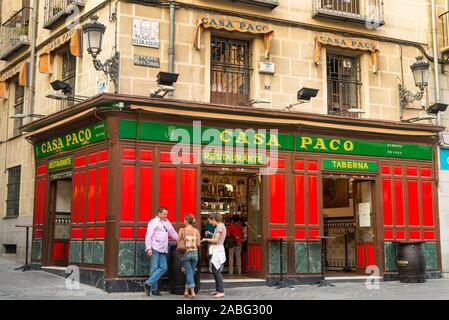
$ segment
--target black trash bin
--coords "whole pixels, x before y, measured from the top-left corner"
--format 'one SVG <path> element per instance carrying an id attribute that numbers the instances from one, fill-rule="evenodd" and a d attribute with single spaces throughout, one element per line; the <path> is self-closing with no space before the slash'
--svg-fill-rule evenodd
<path id="1" fill-rule="evenodd" d="M 399 274 L 399 278 L 400 282 L 405 283 L 421 283 L 425 282 L 426 276 L 426 264 L 424 246 L 424 242 L 399 242 L 397 252 L 397 263 Z"/>
<path id="2" fill-rule="evenodd" d="M 182 295 L 184 294 L 185 284 L 186 280 L 185 273 L 182 266 L 182 254 L 177 252 L 176 245 L 170 245 L 169 248 L 168 271 L 168 277 L 169 291 L 171 294 Z M 195 285 L 195 291 L 198 295 L 200 288 L 200 259 L 197 265 L 197 270 L 194 275 Z"/>

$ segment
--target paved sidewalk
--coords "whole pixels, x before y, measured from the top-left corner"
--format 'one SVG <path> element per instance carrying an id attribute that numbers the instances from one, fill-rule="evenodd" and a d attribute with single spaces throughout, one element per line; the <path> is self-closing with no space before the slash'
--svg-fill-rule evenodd
<path id="1" fill-rule="evenodd" d="M 225 299 L 234 300 L 328 300 L 340 299 L 385 300 L 395 299 L 408 300 L 427 300 L 432 299 L 449 300 L 449 279 L 439 279 L 437 280 L 429 280 L 423 284 L 402 284 L 398 282 L 392 282 L 380 283 L 380 290 L 368 290 L 364 283 L 337 283 L 335 287 L 297 286 L 293 289 L 278 289 L 267 287 L 240 288 L 227 290 Z M 29 271 L 25 272 L 13 270 L 19 266 L 13 262 L 0 258 L 0 300 L 27 299 L 81 300 L 91 299 L 102 300 L 112 299 L 117 300 L 185 300 L 182 296 L 173 295 L 163 292 L 163 297 L 147 297 L 143 293 L 118 293 L 108 294 L 101 290 L 85 285 L 81 285 L 79 290 L 68 290 L 65 285 L 65 279 L 42 271 Z M 213 300 L 206 291 L 201 291 L 198 300 Z"/>

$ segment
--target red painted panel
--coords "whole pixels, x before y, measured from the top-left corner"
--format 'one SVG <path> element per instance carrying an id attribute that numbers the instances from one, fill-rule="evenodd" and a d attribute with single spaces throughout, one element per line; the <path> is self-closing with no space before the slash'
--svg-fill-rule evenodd
<path id="1" fill-rule="evenodd" d="M 151 150 L 141 150 L 141 160 L 146 161 L 152 161 L 153 153 L 153 151 Z"/>
<path id="2" fill-rule="evenodd" d="M 41 182 L 40 198 L 39 205 L 40 203 L 40 208 L 39 213 L 40 211 L 39 220 L 39 224 L 42 225 L 44 224 L 45 210 L 45 204 L 46 186 L 46 179 L 42 179 Z"/>
<path id="3" fill-rule="evenodd" d="M 97 227 L 96 230 L 96 239 L 104 239 L 105 237 L 105 227 Z"/>
<path id="4" fill-rule="evenodd" d="M 261 271 L 261 249 L 260 245 L 256 245 L 255 250 L 256 261 L 255 262 L 255 269 L 259 271 L 260 269 Z"/>
<path id="5" fill-rule="evenodd" d="M 90 169 L 88 175 L 88 205 L 87 218 L 87 222 L 94 222 L 95 220 L 95 206 L 96 198 L 95 200 L 96 192 L 96 176 L 97 170 L 95 169 Z"/>
<path id="6" fill-rule="evenodd" d="M 410 240 L 420 240 L 421 238 L 421 231 L 419 230 L 410 230 L 409 232 L 409 236 Z"/>
<path id="7" fill-rule="evenodd" d="M 426 230 L 423 232 L 424 238 L 424 240 L 435 240 L 435 232 L 433 231 Z"/>
<path id="8" fill-rule="evenodd" d="M 286 237 L 286 230 L 284 229 L 280 229 L 270 228 L 270 237 L 275 238 L 282 238 Z"/>
<path id="9" fill-rule="evenodd" d="M 79 190 L 80 200 L 79 209 L 78 222 L 83 222 L 85 218 L 84 219 L 85 209 L 85 179 L 86 173 L 87 172 L 84 171 L 80 172 L 80 185 Z"/>
<path id="10" fill-rule="evenodd" d="M 306 238 L 306 233 L 305 229 L 296 229 L 295 232 L 295 239 L 298 240 L 305 240 Z"/>
<path id="11" fill-rule="evenodd" d="M 47 169 L 46 165 L 42 165 L 38 167 L 37 170 L 37 175 L 42 175 L 46 173 Z"/>
<path id="12" fill-rule="evenodd" d="M 408 180 L 407 182 L 408 198 L 408 224 L 411 226 L 417 226 L 420 224 L 419 209 L 418 181 L 414 180 Z"/>
<path id="13" fill-rule="evenodd" d="M 420 175 L 423 177 L 430 177 L 432 176 L 432 172 L 431 168 L 421 168 L 420 171 Z"/>
<path id="14" fill-rule="evenodd" d="M 176 168 L 160 168 L 160 177 L 159 186 L 160 190 L 159 195 L 160 193 L 159 200 L 159 207 L 162 206 L 166 207 L 168 210 L 168 219 L 173 223 L 176 219 Z"/>
<path id="15" fill-rule="evenodd" d="M 396 218 L 396 225 L 399 226 L 404 226 L 404 214 L 403 193 L 403 185 L 402 180 L 396 179 L 394 181 L 395 198 Z"/>
<path id="16" fill-rule="evenodd" d="M 78 220 L 78 214 L 79 216 L 78 210 L 79 190 L 79 174 L 78 172 L 74 172 L 73 177 L 73 182 L 72 201 L 72 215 L 71 219 L 72 223 L 76 223 Z"/>
<path id="17" fill-rule="evenodd" d="M 53 245 L 53 258 L 56 259 L 62 259 L 63 257 L 63 244 L 64 243 L 55 241 Z"/>
<path id="18" fill-rule="evenodd" d="M 180 221 L 181 223 L 184 219 L 185 214 L 193 214 L 193 216 L 196 216 L 197 207 L 196 186 L 197 185 L 196 180 L 196 175 L 197 169 L 193 169 L 181 168 L 180 173 Z"/>
<path id="19" fill-rule="evenodd" d="M 132 165 L 123 165 L 122 170 L 122 189 L 121 220 L 124 221 L 134 221 L 134 204 L 135 182 L 135 167 Z"/>
<path id="20" fill-rule="evenodd" d="M 76 157 L 74 161 L 74 166 L 75 168 L 85 166 L 86 164 L 86 156 L 78 156 L 80 157 Z"/>
<path id="21" fill-rule="evenodd" d="M 294 192 L 295 201 L 294 199 L 295 207 L 295 224 L 299 224 L 304 225 L 305 223 L 304 204 L 305 206 L 304 200 L 304 196 L 305 192 L 304 187 L 304 176 L 302 175 L 295 175 L 294 180 L 295 178 L 294 184 L 295 182 L 294 189 L 295 187 Z"/>
<path id="22" fill-rule="evenodd" d="M 134 149 L 129 149 L 125 148 L 124 150 L 123 148 L 123 159 L 126 160 L 135 160 L 136 158 L 136 150 Z"/>
<path id="23" fill-rule="evenodd" d="M 374 245 L 370 244 L 369 243 L 366 247 L 367 253 L 367 265 L 370 266 L 375 265 L 375 254 Z"/>
<path id="24" fill-rule="evenodd" d="M 366 263 L 365 262 L 365 249 L 364 245 L 358 245 L 357 248 L 357 266 L 360 267 L 365 267 Z"/>
<path id="25" fill-rule="evenodd" d="M 407 167 L 406 170 L 406 175 L 409 176 L 416 176 L 418 175 L 418 171 L 417 167 Z"/>
<path id="26" fill-rule="evenodd" d="M 146 235 L 147 227 L 138 227 L 138 238 L 141 239 L 145 239 Z"/>
<path id="27" fill-rule="evenodd" d="M 41 180 L 39 179 L 36 180 L 35 193 L 35 206 L 34 221 L 34 225 L 40 224 L 39 223 L 40 207 L 39 202 L 40 198 L 40 194 Z"/>
<path id="28" fill-rule="evenodd" d="M 308 170 L 311 171 L 317 171 L 317 162 L 315 161 L 308 161 Z"/>
<path id="29" fill-rule="evenodd" d="M 281 173 L 270 175 L 270 223 L 286 223 L 285 198 L 285 174 Z"/>
<path id="30" fill-rule="evenodd" d="M 96 153 L 91 153 L 89 156 L 89 164 L 93 164 L 97 162 L 97 153 L 95 152 Z"/>
<path id="31" fill-rule="evenodd" d="M 295 170 L 299 170 L 303 171 L 304 169 L 304 160 L 295 160 Z"/>
<path id="32" fill-rule="evenodd" d="M 72 228 L 71 231 L 71 238 L 74 239 L 79 239 L 83 238 L 83 232 L 82 228 Z"/>
<path id="33" fill-rule="evenodd" d="M 107 175 L 108 169 L 105 165 L 99 169 L 99 178 L 98 199 L 98 211 L 97 220 L 98 222 L 102 222 L 106 220 L 106 215 L 107 193 Z"/>
<path id="34" fill-rule="evenodd" d="M 392 196 L 391 179 L 383 179 L 382 182 L 383 207 L 384 219 L 384 224 L 385 226 L 389 226 L 393 224 L 392 209 Z"/>
<path id="35" fill-rule="evenodd" d="M 120 238 L 134 239 L 134 228 L 132 227 L 120 227 Z"/>
<path id="36" fill-rule="evenodd" d="M 88 239 L 92 239 L 94 238 L 94 234 L 95 228 L 91 227 L 87 228 L 86 229 L 86 238 Z"/>
<path id="37" fill-rule="evenodd" d="M 317 229 L 309 229 L 309 240 L 310 240 L 314 241 L 319 240 L 319 230 Z"/>
<path id="38" fill-rule="evenodd" d="M 142 166 L 140 169 L 140 181 L 139 204 L 139 208 L 138 217 L 139 221 L 148 221 L 151 219 L 152 197 L 152 167 L 146 167 Z"/>
<path id="39" fill-rule="evenodd" d="M 308 224 L 311 225 L 317 225 L 318 223 L 318 192 L 317 177 L 315 176 L 309 176 L 308 179 L 308 210 L 309 208 L 308 217 Z"/>
<path id="40" fill-rule="evenodd" d="M 172 162 L 171 158 L 176 159 L 179 157 L 173 152 L 160 152 L 160 162 L 170 163 Z"/>
<path id="41" fill-rule="evenodd" d="M 384 230 L 384 240 L 394 240 L 394 234 L 393 230 Z"/>
<path id="42" fill-rule="evenodd" d="M 402 175 L 402 167 L 400 166 L 394 166 L 394 175 Z"/>
<path id="43" fill-rule="evenodd" d="M 100 150 L 99 156 L 100 162 L 107 161 L 108 159 L 108 151 L 106 150 L 102 150 L 101 152 Z"/>
<path id="44" fill-rule="evenodd" d="M 39 239 L 43 238 L 43 229 L 39 228 L 36 228 L 34 231 L 34 237 L 35 239 Z"/>
<path id="45" fill-rule="evenodd" d="M 432 189 L 432 181 L 423 181 L 421 182 L 422 192 L 422 199 L 423 221 L 423 225 L 426 226 L 434 226 L 434 215 L 433 211 L 432 194 L 433 190 Z"/>
<path id="46" fill-rule="evenodd" d="M 255 263 L 255 258 L 254 245 L 249 245 L 248 248 L 248 266 L 249 270 L 253 270 L 254 268 Z"/>
<path id="47" fill-rule="evenodd" d="M 285 168 L 285 159 L 274 158 L 270 158 L 269 161 L 269 166 L 273 168 Z"/>
<path id="48" fill-rule="evenodd" d="M 405 240 L 405 231 L 403 230 L 396 230 L 396 239 L 399 240 Z"/>
<path id="49" fill-rule="evenodd" d="M 381 169 L 382 174 L 387 175 L 391 174 L 391 167 L 388 165 L 383 165 L 382 164 Z"/>

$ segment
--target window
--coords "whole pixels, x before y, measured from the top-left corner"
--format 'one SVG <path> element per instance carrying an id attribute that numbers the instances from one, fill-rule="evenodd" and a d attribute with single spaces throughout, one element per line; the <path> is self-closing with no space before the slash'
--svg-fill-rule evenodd
<path id="1" fill-rule="evenodd" d="M 359 0 L 321 0 L 322 4 L 321 4 L 323 8 L 330 10 L 340 11 L 343 12 L 355 14 L 359 14 L 360 12 L 360 5 Z"/>
<path id="2" fill-rule="evenodd" d="M 76 57 L 71 54 L 69 50 L 64 50 L 62 54 L 62 81 L 67 83 L 71 86 L 72 90 L 72 94 L 69 95 L 69 97 L 73 97 L 75 93 L 76 68 Z M 69 107 L 74 104 L 74 100 L 62 100 L 62 108 L 64 109 Z"/>
<path id="3" fill-rule="evenodd" d="M 18 166 L 8 169 L 8 173 L 7 196 L 7 203 L 6 216 L 10 217 L 19 216 L 20 187 L 21 173 L 21 166 Z"/>
<path id="4" fill-rule="evenodd" d="M 16 77 L 12 82 L 14 85 L 14 115 L 16 115 L 23 114 L 24 102 L 24 87 L 20 86 L 19 83 L 18 77 Z M 23 118 L 15 118 L 14 121 L 13 132 L 13 136 L 15 137 L 19 135 L 20 135 L 20 128 L 23 124 Z"/>
<path id="5" fill-rule="evenodd" d="M 244 106 L 248 105 L 250 85 L 250 58 L 251 58 L 249 41 L 223 38 L 216 37 L 212 37 L 211 58 L 211 103 L 223 104 L 237 106 Z"/>
<path id="6" fill-rule="evenodd" d="M 328 95 L 328 114 L 350 117 L 358 117 L 358 115 L 347 111 L 348 109 L 355 108 L 359 108 L 360 78 L 360 72 L 358 58 L 332 54 L 327 54 L 327 73 Z"/>

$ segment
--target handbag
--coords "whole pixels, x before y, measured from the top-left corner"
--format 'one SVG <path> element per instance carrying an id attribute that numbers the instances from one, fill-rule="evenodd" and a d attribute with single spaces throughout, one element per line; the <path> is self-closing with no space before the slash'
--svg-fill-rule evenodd
<path id="1" fill-rule="evenodd" d="M 182 253 L 186 252 L 186 246 L 184 234 L 185 233 L 185 229 L 182 229 L 182 237 L 181 237 L 178 239 L 177 248 L 176 247 L 177 252 Z"/>

